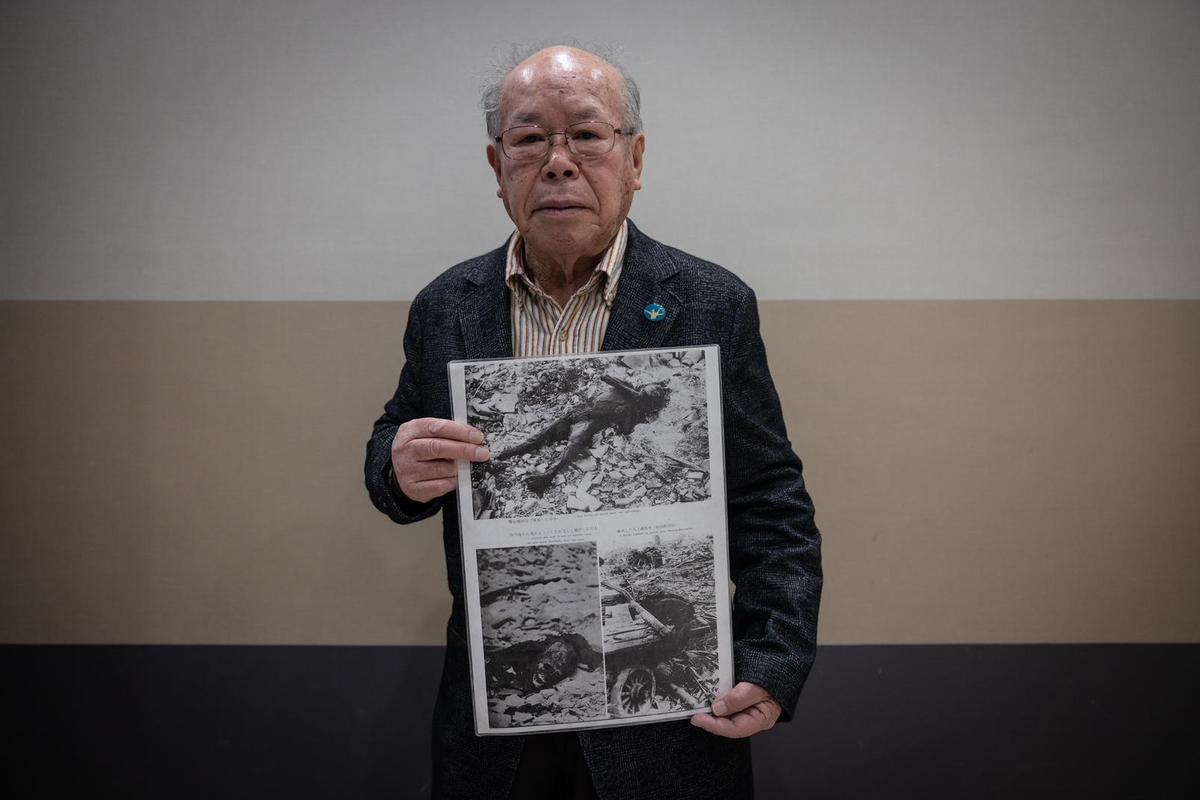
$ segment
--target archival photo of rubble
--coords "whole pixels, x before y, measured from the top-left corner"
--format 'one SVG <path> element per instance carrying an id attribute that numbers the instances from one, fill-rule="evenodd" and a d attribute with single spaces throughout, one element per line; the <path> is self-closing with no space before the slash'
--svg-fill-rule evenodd
<path id="1" fill-rule="evenodd" d="M 602 552 L 600 570 L 604 659 L 606 667 L 606 692 L 609 714 L 615 718 L 642 717 L 708 708 L 718 689 L 719 677 L 716 593 L 714 574 L 713 536 L 688 534 L 639 537 L 635 544 L 620 542 Z"/>
<path id="2" fill-rule="evenodd" d="M 495 729 L 576 723 L 608 719 L 606 686 L 602 656 L 597 549 L 593 542 L 481 549 L 476 551 L 489 726 Z"/>
<path id="3" fill-rule="evenodd" d="M 482 430 L 493 455 L 489 462 L 470 465 L 474 519 L 528 517 L 644 507 L 699 501 L 710 497 L 709 434 L 704 350 L 687 350 L 599 354 L 561 359 L 526 359 L 467 364 L 464 377 L 468 423 Z"/>

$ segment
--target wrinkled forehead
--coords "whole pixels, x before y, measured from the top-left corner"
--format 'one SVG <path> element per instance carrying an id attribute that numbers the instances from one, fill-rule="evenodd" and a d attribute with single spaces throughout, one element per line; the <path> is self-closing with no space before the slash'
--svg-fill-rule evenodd
<path id="1" fill-rule="evenodd" d="M 570 50 L 539 53 L 514 68 L 503 82 L 502 116 L 507 123 L 541 122 L 544 118 L 563 113 L 571 120 L 615 117 L 621 110 L 621 76 L 610 64 L 592 57 L 583 57 Z"/>

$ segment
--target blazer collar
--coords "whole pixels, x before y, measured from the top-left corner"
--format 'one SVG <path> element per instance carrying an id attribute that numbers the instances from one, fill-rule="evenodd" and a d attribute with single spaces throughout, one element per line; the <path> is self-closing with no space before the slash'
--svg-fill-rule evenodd
<path id="1" fill-rule="evenodd" d="M 682 304 L 667 284 L 679 270 L 678 265 L 661 244 L 640 232 L 632 220 L 628 220 L 628 239 L 622 271 L 601 350 L 650 349 L 664 346 Z M 464 357 L 471 360 L 511 357 L 513 353 L 510 293 L 503 277 L 507 244 L 479 258 L 463 277 L 472 288 L 463 297 L 459 311 L 459 318 L 464 344 Z M 665 318 L 652 322 L 646 318 L 644 310 L 652 304 L 661 305 L 666 311 Z"/>

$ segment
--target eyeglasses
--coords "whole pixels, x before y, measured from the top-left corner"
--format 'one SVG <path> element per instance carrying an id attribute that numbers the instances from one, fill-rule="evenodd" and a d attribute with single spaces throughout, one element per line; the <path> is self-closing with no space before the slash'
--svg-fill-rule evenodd
<path id="1" fill-rule="evenodd" d="M 630 135 L 629 131 L 618 129 L 607 123 L 594 121 L 586 121 L 570 125 L 560 132 L 550 132 L 538 125 L 522 125 L 506 129 L 496 140 L 505 156 L 514 161 L 524 161 L 541 160 L 549 153 L 553 137 L 562 135 L 570 152 L 582 160 L 604 156 L 614 148 L 617 135 Z"/>

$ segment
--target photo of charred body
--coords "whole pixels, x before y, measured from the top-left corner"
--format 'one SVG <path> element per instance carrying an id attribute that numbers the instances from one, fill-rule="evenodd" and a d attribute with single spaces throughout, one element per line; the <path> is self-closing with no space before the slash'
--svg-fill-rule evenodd
<path id="1" fill-rule="evenodd" d="M 601 374 L 600 379 L 611 387 L 586 405 L 570 410 L 524 441 L 496 455 L 494 459 L 501 461 L 535 451 L 558 442 L 567 441 L 560 458 L 540 472 L 533 472 L 525 477 L 525 485 L 535 492 L 543 493 L 561 469 L 577 460 L 592 443 L 596 433 L 610 427 L 617 433 L 628 436 L 636 425 L 651 420 L 666 404 L 669 398 L 669 390 L 665 384 L 653 384 L 639 389 L 620 379 Z"/>
<path id="2" fill-rule="evenodd" d="M 604 658 L 606 666 L 606 691 L 609 713 L 614 717 L 635 717 L 702 709 L 710 704 L 720 681 L 713 571 L 712 537 L 684 535 L 656 536 L 637 545 L 615 547 L 604 554 L 600 567 Z"/>
<path id="3" fill-rule="evenodd" d="M 707 410 L 703 350 L 656 353 L 599 354 L 579 358 L 496 362 L 468 367 L 465 377 L 469 423 L 483 430 L 493 454 L 491 461 L 471 467 L 473 512 L 476 519 L 574 513 L 619 508 L 633 508 L 701 500 L 710 496 Z"/>
<path id="4" fill-rule="evenodd" d="M 476 552 L 478 571 L 489 724 L 497 728 L 526 727 L 604 719 L 608 717 L 601 642 L 600 611 L 597 601 L 598 569 L 595 543 L 481 549 Z"/>

